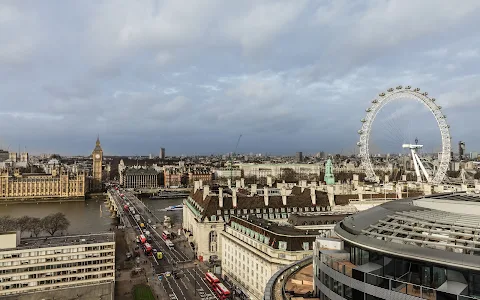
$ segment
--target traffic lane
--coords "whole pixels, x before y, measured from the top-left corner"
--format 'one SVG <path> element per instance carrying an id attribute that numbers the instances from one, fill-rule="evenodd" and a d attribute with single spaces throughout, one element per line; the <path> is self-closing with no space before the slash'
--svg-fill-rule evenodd
<path id="1" fill-rule="evenodd" d="M 213 291 L 210 287 L 205 281 L 203 277 L 203 275 L 199 275 L 195 270 L 197 269 L 195 268 L 187 268 L 186 271 L 185 275 L 189 277 L 191 285 L 193 285 L 193 286 L 198 295 L 199 294 L 201 299 L 205 300 L 209 300 L 218 299 Z"/>

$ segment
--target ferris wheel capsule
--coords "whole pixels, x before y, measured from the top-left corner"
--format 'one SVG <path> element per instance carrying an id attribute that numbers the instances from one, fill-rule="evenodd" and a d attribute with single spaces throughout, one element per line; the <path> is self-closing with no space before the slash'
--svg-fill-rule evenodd
<path id="1" fill-rule="evenodd" d="M 371 112 L 371 108 L 367 108 L 366 111 L 367 112 Z"/>
<path id="2" fill-rule="evenodd" d="M 358 134 L 360 134 L 360 135 L 364 133 L 364 131 L 360 129 L 359 131 L 358 129 Z"/>
<path id="3" fill-rule="evenodd" d="M 385 93 L 383 92 L 379 94 L 379 96 L 384 97 L 385 95 Z"/>
<path id="4" fill-rule="evenodd" d="M 395 89 L 391 88 L 390 88 L 386 91 L 391 92 Z"/>
<path id="5" fill-rule="evenodd" d="M 357 146 L 361 146 L 363 144 L 361 142 L 357 142 Z"/>
<path id="6" fill-rule="evenodd" d="M 420 88 L 415 88 L 414 90 L 415 92 L 419 92 L 420 90 Z"/>
<path id="7" fill-rule="evenodd" d="M 398 90 L 402 89 L 402 86 L 400 85 L 395 88 Z"/>
<path id="8" fill-rule="evenodd" d="M 438 109 L 442 109 L 442 106 L 438 106 Z"/>
<path id="9" fill-rule="evenodd" d="M 429 95 L 428 94 L 428 92 L 421 93 L 425 96 Z"/>
<path id="10" fill-rule="evenodd" d="M 373 105 L 374 104 L 378 103 L 378 101 L 379 100 L 375 99 L 373 100 L 372 101 Z"/>
<path id="11" fill-rule="evenodd" d="M 404 88 L 406 89 L 411 89 L 411 86 L 409 85 Z"/>
<path id="12" fill-rule="evenodd" d="M 431 101 L 434 102 L 437 100 L 435 98 L 431 98 Z"/>
<path id="13" fill-rule="evenodd" d="M 361 120 L 362 123 L 365 123 L 366 121 L 365 117 L 364 119 L 363 117 Z"/>

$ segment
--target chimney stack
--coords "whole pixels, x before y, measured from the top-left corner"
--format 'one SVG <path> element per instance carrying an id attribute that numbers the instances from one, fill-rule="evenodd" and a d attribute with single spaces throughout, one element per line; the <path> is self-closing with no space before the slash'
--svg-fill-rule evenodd
<path id="1" fill-rule="evenodd" d="M 307 186 L 307 181 L 305 180 L 301 180 L 300 179 L 299 184 L 301 188 L 301 192 L 303 192 Z"/>
<path id="2" fill-rule="evenodd" d="M 281 191 L 282 201 L 283 205 L 287 205 L 287 201 L 286 188 L 284 185 L 281 189 Z"/>
<path id="3" fill-rule="evenodd" d="M 203 200 L 205 200 L 207 196 L 208 196 L 210 192 L 209 185 L 205 185 L 204 187 L 203 185 Z"/>
<path id="4" fill-rule="evenodd" d="M 264 200 L 265 206 L 268 206 L 269 201 L 268 188 L 266 187 L 264 187 Z"/>
<path id="5" fill-rule="evenodd" d="M 268 187 L 272 187 L 273 183 L 272 177 L 271 176 L 267 176 L 267 183 Z"/>
<path id="6" fill-rule="evenodd" d="M 223 188 L 221 187 L 219 187 L 218 191 L 219 207 L 219 208 L 223 208 Z"/>
<path id="7" fill-rule="evenodd" d="M 196 193 L 199 189 L 199 182 L 198 181 L 194 181 L 194 193 Z"/>
<path id="8" fill-rule="evenodd" d="M 236 208 L 237 206 L 237 188 L 233 188 L 235 189 L 232 189 L 232 199 L 233 207 Z"/>
<path id="9" fill-rule="evenodd" d="M 253 195 L 257 194 L 257 184 L 251 184 L 251 194 Z"/>
<path id="10" fill-rule="evenodd" d="M 328 198 L 330 206 L 331 207 L 335 206 L 334 197 L 335 197 L 334 186 L 330 185 L 329 186 L 328 184 L 327 189 Z"/>
<path id="11" fill-rule="evenodd" d="M 316 189 L 313 187 L 310 188 L 310 194 L 313 207 L 314 206 L 316 206 Z"/>

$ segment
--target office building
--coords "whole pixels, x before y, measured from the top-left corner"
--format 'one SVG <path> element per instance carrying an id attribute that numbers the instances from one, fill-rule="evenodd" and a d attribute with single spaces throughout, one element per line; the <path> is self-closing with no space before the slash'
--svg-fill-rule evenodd
<path id="1" fill-rule="evenodd" d="M 444 193 L 435 195 L 397 200 L 380 205 L 346 218 L 335 226 L 334 232 L 338 239 L 334 250 L 326 250 L 321 239 L 316 240 L 314 252 L 314 282 L 316 295 L 322 299 L 376 299 L 402 299 L 461 300 L 480 299 L 480 250 L 478 238 L 480 231 L 480 196 L 461 193 Z M 336 242 L 327 241 L 332 244 Z"/>
<path id="2" fill-rule="evenodd" d="M 166 159 L 165 158 L 165 148 L 160 148 L 159 158 L 162 160 Z"/>
<path id="3" fill-rule="evenodd" d="M 465 151 L 465 143 L 461 141 L 460 140 L 458 145 L 459 149 L 459 158 L 460 160 L 464 159 Z"/>
<path id="4" fill-rule="evenodd" d="M 303 163 L 303 152 L 297 152 L 296 154 L 296 158 L 297 162 L 301 163 L 302 161 Z"/>
<path id="5" fill-rule="evenodd" d="M 115 238 L 114 233 L 105 233 L 85 235 L 48 237 L 21 239 L 18 232 L 0 233 L 0 298 L 5 297 L 9 299 L 71 299 L 77 295 L 76 299 L 113 299 L 115 276 Z"/>

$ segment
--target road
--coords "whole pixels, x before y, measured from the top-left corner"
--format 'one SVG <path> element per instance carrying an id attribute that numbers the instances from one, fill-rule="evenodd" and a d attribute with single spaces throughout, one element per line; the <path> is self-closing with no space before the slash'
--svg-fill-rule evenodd
<path id="1" fill-rule="evenodd" d="M 196 263 L 193 258 L 193 254 L 187 254 L 187 242 L 176 242 L 174 249 L 169 249 L 160 235 L 163 230 L 162 222 L 132 193 L 121 189 L 117 190 L 110 190 L 120 210 L 127 203 L 135 209 L 136 213 L 140 214 L 147 230 L 151 233 L 151 243 L 152 247 L 163 253 L 163 259 L 157 260 L 155 256 L 151 256 L 145 257 L 142 251 L 142 259 L 148 259 L 154 271 L 149 275 L 153 280 L 153 284 L 158 285 L 169 298 L 173 300 L 189 300 L 194 299 L 209 300 L 218 299 L 214 292 L 205 280 L 203 272 Z M 130 223 L 131 227 L 135 229 L 136 236 L 142 234 L 143 232 L 139 224 L 131 213 L 123 212 L 123 220 Z M 165 272 L 171 272 L 174 270 L 180 270 L 180 278 L 176 279 L 172 276 L 168 277 L 164 276 Z M 161 280 L 158 280 L 158 275 L 163 275 Z M 119 195 L 124 194 L 124 199 Z M 149 218 L 153 223 L 148 223 Z M 151 226 L 156 223 L 156 228 Z"/>

